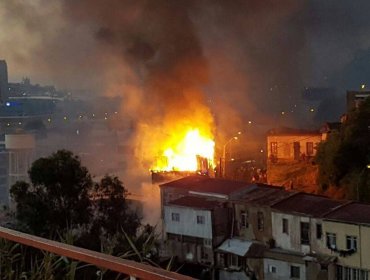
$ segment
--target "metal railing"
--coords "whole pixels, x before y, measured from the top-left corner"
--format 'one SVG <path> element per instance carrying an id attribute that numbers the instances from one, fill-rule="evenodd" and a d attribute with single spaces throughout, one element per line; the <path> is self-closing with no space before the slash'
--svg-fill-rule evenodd
<path id="1" fill-rule="evenodd" d="M 5 239 L 52 253 L 63 256 L 86 263 L 92 264 L 98 267 L 111 270 L 117 272 L 130 276 L 130 279 L 148 279 L 158 280 L 162 279 L 183 280 L 192 280 L 193 278 L 144 264 L 112 256 L 98 252 L 62 243 L 39 237 L 9 229 L 0 226 L 0 238 Z"/>

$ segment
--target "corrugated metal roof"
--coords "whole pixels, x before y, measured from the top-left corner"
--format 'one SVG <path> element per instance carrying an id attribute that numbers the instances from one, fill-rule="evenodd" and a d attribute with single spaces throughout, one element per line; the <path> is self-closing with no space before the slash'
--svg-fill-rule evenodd
<path id="1" fill-rule="evenodd" d="M 317 217 L 321 217 L 331 211 L 335 209 L 339 206 L 345 203 L 344 201 L 340 201 L 331 199 L 323 196 L 305 193 L 298 193 L 291 196 L 273 205 L 272 208 L 283 212 L 294 214 L 301 214 L 309 216 Z"/>
<path id="2" fill-rule="evenodd" d="M 202 209 L 214 209 L 215 207 L 219 207 L 223 204 L 218 201 L 211 200 L 201 197 L 189 196 L 185 196 L 178 199 L 172 201 L 167 204 L 172 205 L 187 207 Z"/>
<path id="3" fill-rule="evenodd" d="M 337 209 L 332 212 L 331 212 L 326 215 L 325 214 L 325 219 L 327 219 L 344 222 L 348 223 L 361 224 L 370 224 L 370 204 L 361 203 L 357 202 L 352 202 L 337 208 Z"/>
<path id="4" fill-rule="evenodd" d="M 260 186 L 257 188 L 245 194 L 240 200 L 240 202 L 265 206 L 270 206 L 276 203 L 285 198 L 294 194 L 294 192 L 290 192 L 285 190 L 281 188 L 274 187 L 270 187 L 265 185 L 264 186 Z"/>
<path id="5" fill-rule="evenodd" d="M 217 249 L 218 251 L 222 251 L 222 252 L 234 254 L 240 256 L 245 256 L 252 245 L 254 241 L 250 241 L 238 239 L 232 238 L 234 239 L 228 239 L 223 242 Z"/>

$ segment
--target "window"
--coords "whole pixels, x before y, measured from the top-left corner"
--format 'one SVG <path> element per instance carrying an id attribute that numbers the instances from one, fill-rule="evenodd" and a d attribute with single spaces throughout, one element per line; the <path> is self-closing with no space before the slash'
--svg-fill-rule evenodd
<path id="1" fill-rule="evenodd" d="M 282 220 L 282 232 L 288 234 L 288 229 L 289 231 L 288 226 L 288 220 L 284 218 Z"/>
<path id="2" fill-rule="evenodd" d="M 259 211 L 258 213 L 257 211 L 257 227 L 259 231 L 263 231 L 264 229 L 264 217 L 263 213 Z"/>
<path id="3" fill-rule="evenodd" d="M 309 245 L 309 223 L 303 222 L 300 223 L 301 235 L 301 244 L 305 245 Z"/>
<path id="4" fill-rule="evenodd" d="M 229 267 L 239 267 L 240 265 L 240 260 L 238 256 L 233 254 L 229 254 L 229 263 L 228 261 Z"/>
<path id="5" fill-rule="evenodd" d="M 241 217 L 240 215 L 241 223 L 241 227 L 244 228 L 248 228 L 249 224 L 248 226 L 248 212 L 246 211 L 241 211 Z"/>
<path id="6" fill-rule="evenodd" d="M 337 265 L 336 268 L 336 279 L 339 280 L 369 280 L 368 275 L 368 271 L 360 269 L 348 267 L 342 267 L 344 266 Z"/>
<path id="7" fill-rule="evenodd" d="M 205 224 L 205 217 L 200 215 L 197 215 L 197 224 Z"/>
<path id="8" fill-rule="evenodd" d="M 296 266 L 290 266 L 290 278 L 298 278 L 299 280 L 300 276 L 300 267 Z"/>
<path id="9" fill-rule="evenodd" d="M 322 225 L 320 224 L 316 224 L 316 237 L 317 239 L 321 239 L 322 237 Z"/>
<path id="10" fill-rule="evenodd" d="M 218 256 L 219 264 L 221 267 L 225 267 L 226 266 L 225 259 L 225 254 L 221 253 L 220 252 Z"/>
<path id="11" fill-rule="evenodd" d="M 331 249 L 336 249 L 336 234 L 334 233 L 327 232 L 326 235 L 326 239 L 327 247 Z"/>
<path id="12" fill-rule="evenodd" d="M 277 270 L 276 266 L 270 265 L 269 266 L 269 272 L 272 273 L 276 273 L 277 271 Z"/>
<path id="13" fill-rule="evenodd" d="M 180 220 L 180 214 L 178 213 L 171 213 L 171 217 L 172 221 L 179 222 Z"/>
<path id="14" fill-rule="evenodd" d="M 277 142 L 272 142 L 270 143 L 270 147 L 271 155 L 272 155 L 276 157 L 277 155 Z"/>
<path id="15" fill-rule="evenodd" d="M 357 237 L 355 236 L 346 236 L 346 246 L 347 250 L 352 250 L 350 249 L 357 250 Z"/>
<path id="16" fill-rule="evenodd" d="M 313 154 L 313 150 L 314 152 L 313 147 L 313 142 L 307 142 L 306 145 L 306 152 L 307 156 L 312 156 Z"/>
<path id="17" fill-rule="evenodd" d="M 212 239 L 204 239 L 203 242 L 204 246 L 207 247 L 212 247 Z"/>

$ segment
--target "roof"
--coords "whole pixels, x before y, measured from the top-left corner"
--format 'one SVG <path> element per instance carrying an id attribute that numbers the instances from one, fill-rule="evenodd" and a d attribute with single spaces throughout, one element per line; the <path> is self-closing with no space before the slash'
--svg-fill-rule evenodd
<path id="1" fill-rule="evenodd" d="M 278 128 L 270 129 L 267 134 L 267 136 L 273 136 L 292 135 L 321 135 L 321 133 L 317 130 L 308 130 L 292 128 L 284 127 L 280 127 Z"/>
<path id="2" fill-rule="evenodd" d="M 295 193 L 284 190 L 282 187 L 269 186 L 267 185 L 256 184 L 259 186 L 257 188 L 249 192 L 242 196 L 240 200 L 241 202 L 260 205 L 265 206 L 270 206 L 289 196 L 293 195 Z"/>
<path id="3" fill-rule="evenodd" d="M 237 239 L 238 238 L 232 238 L 224 241 L 217 249 L 217 251 L 222 252 L 234 254 L 242 257 L 246 256 L 255 257 L 263 256 L 263 254 L 265 247 L 261 244 L 254 241 Z"/>
<path id="4" fill-rule="evenodd" d="M 327 197 L 313 194 L 303 193 L 296 193 L 296 194 L 286 198 L 279 202 L 273 205 L 272 208 L 278 210 L 282 212 L 287 212 L 293 214 L 301 214 L 309 216 L 317 217 L 321 217 L 339 206 L 345 203 L 342 201 L 334 200 Z"/>
<path id="5" fill-rule="evenodd" d="M 325 219 L 333 220 L 338 221 L 350 223 L 361 224 L 370 224 L 370 204 L 361 203 L 357 202 L 352 202 L 337 208 L 335 211 L 334 211 L 325 215 Z"/>
<path id="6" fill-rule="evenodd" d="M 203 197 L 187 196 L 185 196 L 169 202 L 168 205 L 173 205 L 187 207 L 202 209 L 213 209 L 222 205 L 219 201 L 209 200 Z"/>
<path id="7" fill-rule="evenodd" d="M 195 176 L 190 176 L 186 177 L 160 185 L 161 188 L 171 187 L 172 188 L 179 188 L 184 189 L 190 191 L 208 193 L 213 193 L 225 195 L 228 195 L 244 188 L 249 188 L 253 189 L 257 186 L 245 182 L 214 178 L 212 178 L 205 176 L 197 175 L 193 175 Z"/>

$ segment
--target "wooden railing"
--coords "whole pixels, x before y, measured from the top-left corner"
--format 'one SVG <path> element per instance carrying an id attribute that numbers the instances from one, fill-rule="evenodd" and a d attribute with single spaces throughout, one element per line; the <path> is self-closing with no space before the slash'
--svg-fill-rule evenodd
<path id="1" fill-rule="evenodd" d="M 150 279 L 157 280 L 161 279 L 184 280 L 192 280 L 193 278 L 165 270 L 140 263 L 128 260 L 93 251 L 70 245 L 35 236 L 8 229 L 0 226 L 0 238 L 6 239 L 12 241 L 63 256 L 86 263 L 92 264 L 98 267 L 111 270 L 117 272 L 130 276 L 130 279 Z"/>

